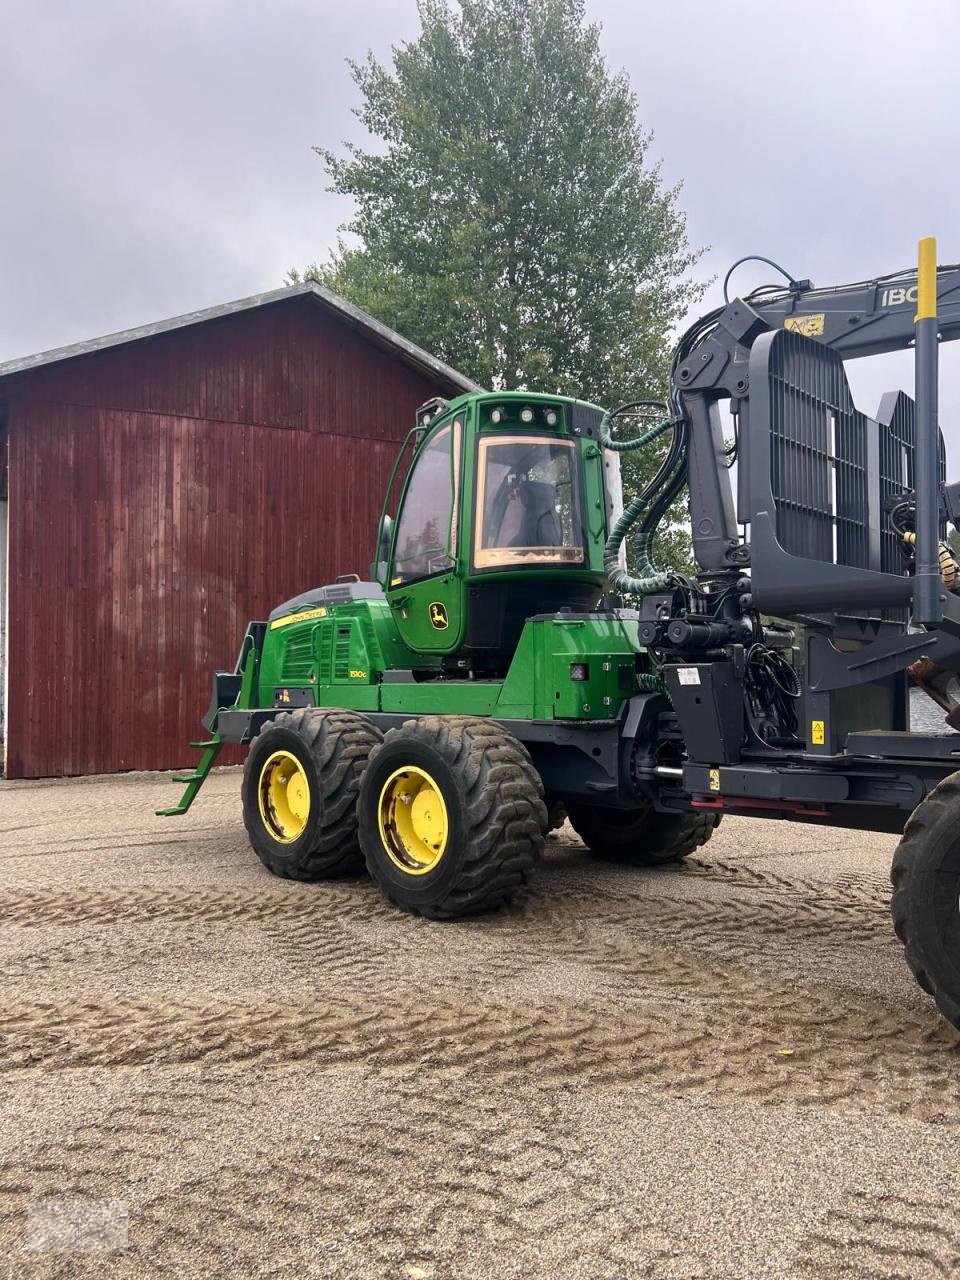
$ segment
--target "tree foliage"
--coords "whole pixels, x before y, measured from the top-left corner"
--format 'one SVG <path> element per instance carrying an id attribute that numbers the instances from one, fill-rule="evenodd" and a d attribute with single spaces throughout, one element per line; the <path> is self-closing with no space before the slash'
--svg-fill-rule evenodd
<path id="1" fill-rule="evenodd" d="M 345 228 L 358 243 L 341 243 L 326 263 L 307 272 L 485 386 L 556 391 L 604 403 L 662 391 L 670 329 L 703 290 L 684 277 L 699 256 L 688 245 L 677 189 L 664 187 L 658 165 L 648 162 L 649 136 L 638 124 L 636 99 L 624 75 L 610 75 L 599 50 L 599 29 L 585 20 L 583 0 L 462 0 L 455 10 L 444 0 L 419 0 L 422 31 L 417 39 L 394 49 L 392 70 L 372 57 L 350 66 L 362 99 L 356 115 L 380 146 L 372 151 L 347 143 L 341 155 L 318 147 L 336 192 L 353 197 L 356 212 Z"/>

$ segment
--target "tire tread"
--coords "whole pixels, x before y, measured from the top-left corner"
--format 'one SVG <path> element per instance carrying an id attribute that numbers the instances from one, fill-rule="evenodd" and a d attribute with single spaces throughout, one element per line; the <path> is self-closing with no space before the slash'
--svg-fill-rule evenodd
<path id="1" fill-rule="evenodd" d="M 358 873 L 365 868 L 359 845 L 356 801 L 361 777 L 371 752 L 381 741 L 380 731 L 360 713 L 334 708 L 299 708 L 289 712 L 281 712 L 261 727 L 260 734 L 273 727 L 285 728 L 298 734 L 315 761 L 320 782 L 321 821 L 310 853 L 294 865 L 272 856 L 269 848 L 262 848 L 254 839 L 255 833 L 245 813 L 244 819 L 251 842 L 264 864 L 275 874 L 284 878 L 310 882 Z M 244 787 L 249 786 L 245 772 Z"/>
<path id="2" fill-rule="evenodd" d="M 918 913 L 918 894 L 917 877 L 921 875 L 925 856 L 941 822 L 955 823 L 960 812 L 960 771 L 949 776 L 939 783 L 917 807 L 906 823 L 902 837 L 895 852 L 890 871 L 892 890 L 890 909 L 895 931 L 903 946 L 905 960 L 919 986 L 934 999 L 942 1015 L 960 1030 L 960 992 L 947 992 L 936 980 L 935 969 L 924 945 L 924 922 Z"/>
<path id="3" fill-rule="evenodd" d="M 368 868 L 390 901 L 405 911 L 435 919 L 451 919 L 489 911 L 511 900 L 526 884 L 542 851 L 548 822 L 542 782 L 524 745 L 498 723 L 477 717 L 430 715 L 408 722 L 384 735 L 383 744 L 372 751 L 369 763 L 374 764 L 381 750 L 415 732 L 417 741 L 433 747 L 460 782 L 466 823 L 464 842 L 468 852 L 456 881 L 441 901 L 427 906 L 411 904 L 398 897 L 389 885 L 378 879 L 376 862 L 368 856 Z"/>

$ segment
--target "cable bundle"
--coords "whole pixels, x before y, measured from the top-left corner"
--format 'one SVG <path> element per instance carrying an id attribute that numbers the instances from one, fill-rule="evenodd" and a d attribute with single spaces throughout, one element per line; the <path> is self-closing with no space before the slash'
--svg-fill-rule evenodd
<path id="1" fill-rule="evenodd" d="M 745 684 L 756 705 L 766 710 L 772 708 L 775 713 L 785 737 L 793 738 L 797 736 L 799 725 L 796 704 L 802 692 L 799 677 L 793 666 L 779 652 L 757 642 L 749 648 L 746 657 Z"/>

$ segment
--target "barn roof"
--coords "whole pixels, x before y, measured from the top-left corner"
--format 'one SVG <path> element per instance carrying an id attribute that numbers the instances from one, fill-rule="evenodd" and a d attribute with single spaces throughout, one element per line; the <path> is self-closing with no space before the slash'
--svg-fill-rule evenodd
<path id="1" fill-rule="evenodd" d="M 304 282 L 93 339 L 0 363 L 0 379 L 45 366 L 139 341 L 240 313 L 285 302 L 297 297 L 307 297 L 351 326 L 361 331 L 376 344 L 390 351 L 402 360 L 461 393 L 484 390 L 469 378 L 416 345 L 337 294 L 314 282 Z"/>

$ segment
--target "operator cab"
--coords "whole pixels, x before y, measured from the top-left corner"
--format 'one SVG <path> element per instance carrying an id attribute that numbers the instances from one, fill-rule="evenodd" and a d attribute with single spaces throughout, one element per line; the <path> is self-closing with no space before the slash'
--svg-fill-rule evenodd
<path id="1" fill-rule="evenodd" d="M 601 409 L 562 398 L 505 394 L 464 396 L 452 403 L 430 402 L 418 415 L 418 423 L 408 439 L 414 451 L 395 522 L 385 508 L 381 521 L 376 575 L 385 590 L 404 642 L 414 651 L 442 655 L 446 667 L 489 674 L 507 668 L 527 617 L 563 609 L 586 610 L 596 606 L 603 587 L 602 551 L 606 536 L 604 462 L 598 443 Z"/>

